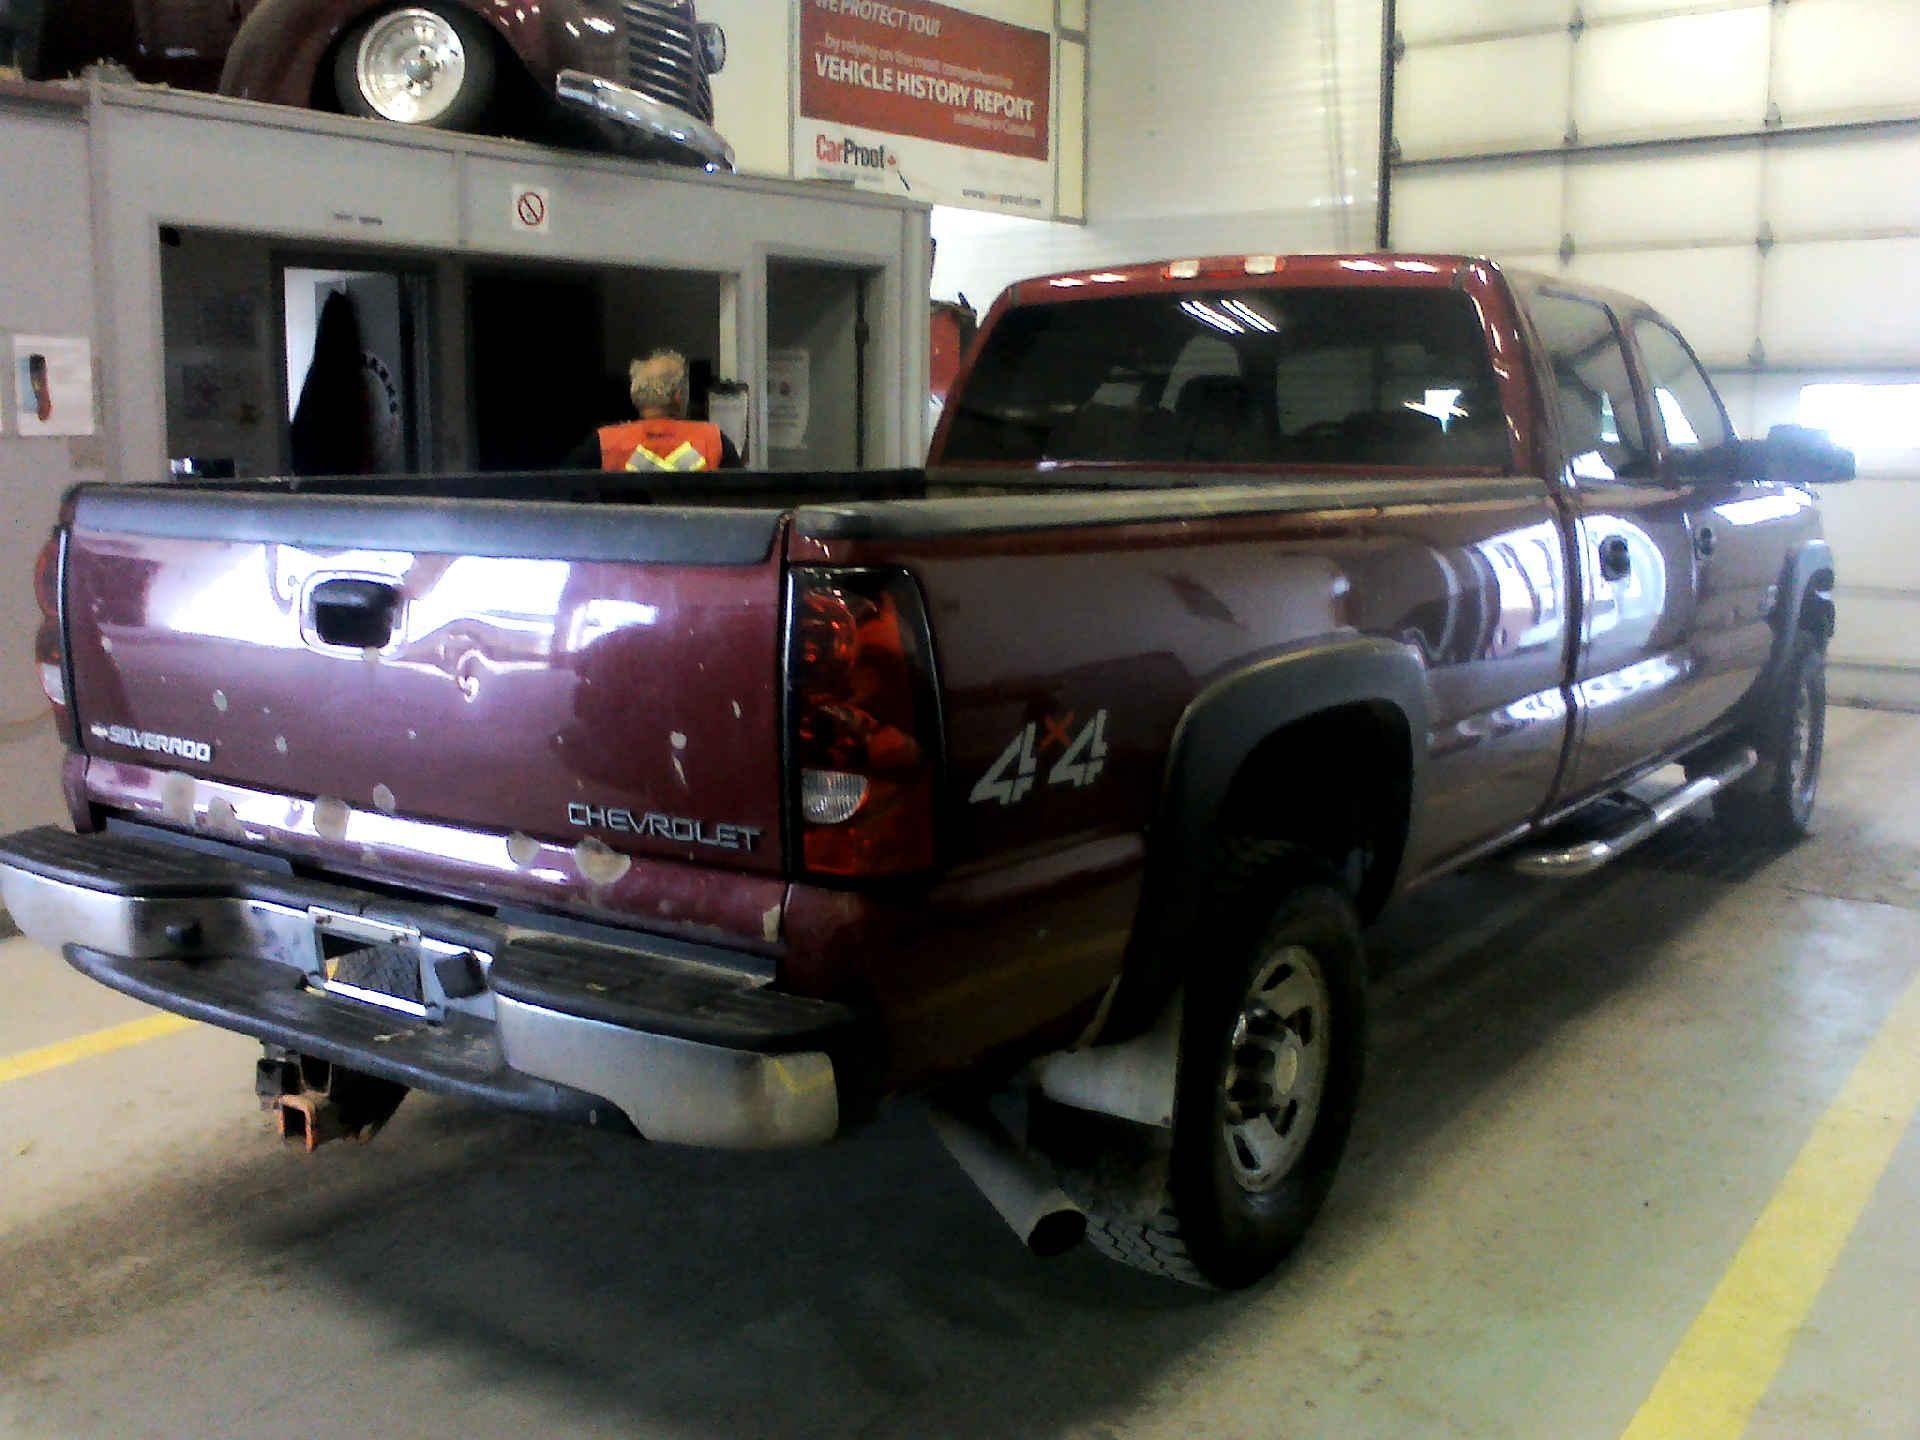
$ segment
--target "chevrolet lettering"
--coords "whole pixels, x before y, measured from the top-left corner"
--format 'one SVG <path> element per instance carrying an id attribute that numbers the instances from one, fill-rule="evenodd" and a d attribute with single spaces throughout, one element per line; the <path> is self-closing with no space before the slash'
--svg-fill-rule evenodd
<path id="1" fill-rule="evenodd" d="M 653 812 L 636 816 L 630 809 L 606 807 L 575 802 L 568 805 L 568 823 L 579 828 L 606 830 L 730 851 L 752 852 L 763 832 L 759 827 L 723 823 L 710 825 L 705 821 Z"/>

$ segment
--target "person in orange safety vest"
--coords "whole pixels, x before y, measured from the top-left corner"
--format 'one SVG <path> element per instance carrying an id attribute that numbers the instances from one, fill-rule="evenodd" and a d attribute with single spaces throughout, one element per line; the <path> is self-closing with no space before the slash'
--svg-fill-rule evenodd
<path id="1" fill-rule="evenodd" d="M 688 420 L 689 386 L 686 359 L 676 351 L 663 349 L 631 364 L 630 393 L 640 419 L 601 427 L 590 442 L 582 445 L 572 458 L 584 464 L 590 449 L 598 449 L 595 458 L 600 469 L 609 471 L 687 473 L 739 466 L 741 459 L 729 439 L 711 422 Z"/>

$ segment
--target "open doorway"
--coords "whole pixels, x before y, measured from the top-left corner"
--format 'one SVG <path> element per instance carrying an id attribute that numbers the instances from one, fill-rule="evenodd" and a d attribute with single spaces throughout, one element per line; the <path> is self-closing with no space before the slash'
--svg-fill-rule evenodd
<path id="1" fill-rule="evenodd" d="M 398 269 L 340 268 L 285 264 L 280 275 L 284 311 L 286 452 L 291 473 L 418 474 L 432 467 L 434 455 L 427 318 L 430 313 L 430 281 L 425 274 Z"/>
<path id="2" fill-rule="evenodd" d="M 715 373 L 720 343 L 720 276 L 704 272 L 557 266 L 538 270 L 520 267 L 470 271 L 468 296 L 474 463 L 478 470 L 547 470 L 579 463 L 584 444 L 599 427 L 632 419 L 628 373 L 629 362 L 659 348 L 672 348 L 688 358 L 693 416 L 704 419 L 707 387 Z"/>
<path id="3" fill-rule="evenodd" d="M 870 450 L 868 292 L 879 272 L 833 264 L 791 260 L 771 260 L 768 265 L 768 455 L 771 468 L 786 470 L 853 470 L 863 468 Z"/>

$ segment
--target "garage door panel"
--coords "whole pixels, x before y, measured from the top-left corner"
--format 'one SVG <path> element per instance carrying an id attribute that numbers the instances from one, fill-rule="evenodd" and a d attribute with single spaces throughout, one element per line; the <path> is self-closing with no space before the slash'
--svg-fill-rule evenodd
<path id="1" fill-rule="evenodd" d="M 1412 171 L 1397 179 L 1392 195 L 1395 236 L 1417 237 L 1416 249 L 1499 254 L 1507 250 L 1554 251 L 1558 247 L 1561 174 L 1557 161 L 1493 169 Z"/>
<path id="2" fill-rule="evenodd" d="M 1911 592 L 1920 601 L 1920 589 L 1916 589 L 1916 557 L 1920 555 L 1920 483 L 1868 479 L 1820 489 L 1826 536 L 1834 550 L 1843 584 Z"/>
<path id="3" fill-rule="evenodd" d="M 1835 593 L 1838 621 L 1831 649 L 1832 658 L 1836 663 L 1899 664 L 1912 653 L 1914 633 L 1920 632 L 1920 595 L 1851 590 L 1847 589 L 1847 564 L 1842 551 L 1836 546 L 1836 573 L 1842 577 Z"/>
<path id="4" fill-rule="evenodd" d="M 1497 253 L 1491 256 L 1499 266 L 1507 270 L 1525 270 L 1551 276 L 1563 273 L 1557 252 L 1521 252 Z"/>
<path id="5" fill-rule="evenodd" d="M 1558 34 L 1410 51 L 1396 71 L 1395 132 L 1404 158 L 1558 146 L 1563 140 L 1568 106 L 1569 36 Z"/>
<path id="6" fill-rule="evenodd" d="M 1585 0 L 1581 7 L 1582 12 L 1589 22 L 1600 22 L 1625 17 L 1670 14 L 1676 10 L 1690 7 L 1682 0 Z M 1740 0 L 1744 5 L 1764 11 L 1770 0 Z M 1731 9 L 1740 7 L 1736 4 L 1720 7 Z"/>
<path id="7" fill-rule="evenodd" d="M 1733 152 L 1628 153 L 1569 167 L 1567 197 L 1568 227 L 1580 247 L 1629 243 L 1665 243 L 1676 246 L 1690 242 L 1752 239 L 1758 232 L 1761 204 L 1761 167 L 1757 150 Z"/>
<path id="8" fill-rule="evenodd" d="M 1683 16 L 1588 30 L 1578 47 L 1573 113 L 1583 142 L 1613 137 L 1666 136 L 1754 128 L 1763 120 L 1767 103 L 1768 13 L 1762 8 Z"/>
<path id="9" fill-rule="evenodd" d="M 1822 137 L 1776 147 L 1768 157 L 1767 218 L 1780 238 L 1853 230 L 1920 229 L 1920 132 L 1897 132 L 1862 136 Z"/>
<path id="10" fill-rule="evenodd" d="M 1451 39 L 1469 35 L 1491 35 L 1552 26 L 1565 27 L 1571 20 L 1574 9 L 1573 0 L 1412 0 L 1402 0 L 1396 11 L 1396 23 L 1400 34 L 1411 46 L 1439 38 Z"/>
<path id="11" fill-rule="evenodd" d="M 1618 253 L 1577 254 L 1570 269 L 1575 278 L 1620 289 L 1651 303 L 1677 325 L 1705 364 L 1737 366 L 1746 360 L 1753 342 L 1760 269 L 1759 252 L 1750 246 L 1720 249 L 1665 249 Z"/>
<path id="12" fill-rule="evenodd" d="M 1878 362 L 1893 365 L 1920 363 L 1920 282 L 1920 238 L 1780 244 L 1768 256 L 1761 335 L 1770 361 L 1790 365 L 1810 365 Z"/>
<path id="13" fill-rule="evenodd" d="M 1823 118 L 1887 111 L 1911 114 L 1920 109 L 1920 68 L 1914 59 L 1920 52 L 1920 5 L 1911 0 L 1804 0 L 1781 10 L 1775 96 L 1787 123 L 1805 123 Z"/>

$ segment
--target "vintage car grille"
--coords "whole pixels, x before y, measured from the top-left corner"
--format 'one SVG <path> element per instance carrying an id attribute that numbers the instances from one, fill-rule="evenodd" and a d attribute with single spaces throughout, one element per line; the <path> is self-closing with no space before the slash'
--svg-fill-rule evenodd
<path id="1" fill-rule="evenodd" d="M 699 45 L 694 7 L 685 0 L 625 0 L 628 83 L 636 90 L 709 122 L 713 119 L 713 100 Z"/>

